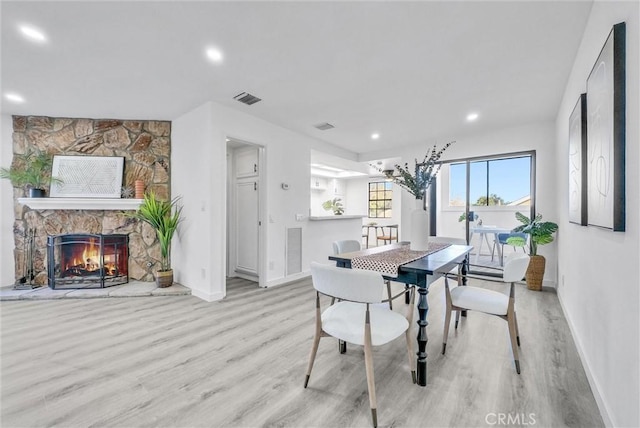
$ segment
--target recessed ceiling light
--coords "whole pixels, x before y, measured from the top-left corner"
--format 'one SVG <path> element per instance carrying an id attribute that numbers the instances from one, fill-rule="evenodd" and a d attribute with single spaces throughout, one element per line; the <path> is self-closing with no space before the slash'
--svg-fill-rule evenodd
<path id="1" fill-rule="evenodd" d="M 223 55 L 222 53 L 219 49 L 211 47 L 206 50 L 206 54 L 208 59 L 213 62 L 218 63 L 222 61 L 223 59 Z"/>
<path id="2" fill-rule="evenodd" d="M 371 138 L 375 140 L 379 139 L 380 135 L 377 133 L 375 133 L 371 135 Z"/>
<path id="3" fill-rule="evenodd" d="M 466 120 L 472 122 L 470 121 L 475 121 L 479 117 L 478 113 L 471 113 L 467 115 Z"/>
<path id="4" fill-rule="evenodd" d="M 19 28 L 20 32 L 27 38 L 33 41 L 42 43 L 48 41 L 44 33 L 38 29 L 34 27 L 27 25 L 20 25 Z"/>
<path id="5" fill-rule="evenodd" d="M 5 96 L 5 98 L 9 101 L 16 103 L 22 103 L 25 101 L 24 99 L 21 95 L 14 93 L 6 93 Z"/>

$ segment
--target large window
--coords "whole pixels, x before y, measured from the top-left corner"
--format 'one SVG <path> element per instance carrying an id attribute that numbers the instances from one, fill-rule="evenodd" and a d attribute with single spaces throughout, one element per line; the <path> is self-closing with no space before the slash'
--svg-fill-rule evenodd
<path id="1" fill-rule="evenodd" d="M 373 182 L 369 183 L 369 218 L 392 218 L 392 183 L 384 181 L 382 182 Z"/>
<path id="2" fill-rule="evenodd" d="M 470 206 L 529 206 L 531 202 L 531 156 L 514 157 L 474 161 L 469 162 L 470 183 L 469 194 Z M 466 172 L 466 163 L 452 163 L 450 167 L 450 181 L 449 206 L 465 206 Z"/>

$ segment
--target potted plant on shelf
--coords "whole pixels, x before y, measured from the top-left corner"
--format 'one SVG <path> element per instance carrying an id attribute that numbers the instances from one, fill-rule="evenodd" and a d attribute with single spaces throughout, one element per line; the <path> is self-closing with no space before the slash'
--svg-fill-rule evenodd
<path id="1" fill-rule="evenodd" d="M 336 215 L 342 215 L 344 212 L 344 208 L 343 206 L 340 198 L 334 198 L 334 199 L 323 202 L 322 207 L 327 211 L 332 210 L 335 216 Z"/>
<path id="2" fill-rule="evenodd" d="M 51 170 L 53 159 L 51 155 L 45 151 L 30 148 L 23 154 L 15 154 L 12 165 L 8 168 L 0 168 L 0 178 L 9 179 L 14 187 L 23 187 L 28 193 L 29 197 L 44 197 L 46 187 L 53 183 L 62 183 L 61 179 L 51 176 Z"/>
<path id="3" fill-rule="evenodd" d="M 171 264 L 171 242 L 178 225 L 182 219 L 182 206 L 178 205 L 179 198 L 175 198 L 170 201 L 160 200 L 152 190 L 144 195 L 143 202 L 135 213 L 131 214 L 131 217 L 136 218 L 145 222 L 155 229 L 160 245 L 161 255 L 161 266 L 156 275 L 156 282 L 159 287 L 167 287 L 173 284 L 173 272 Z"/>
<path id="4" fill-rule="evenodd" d="M 521 232 L 529 235 L 529 254 L 531 259 L 525 276 L 528 289 L 541 291 L 546 262 L 544 256 L 537 254 L 538 246 L 548 244 L 554 241 L 553 235 L 558 229 L 558 225 L 553 222 L 543 222 L 541 213 L 531 219 L 517 211 L 515 217 L 523 224 L 514 228 L 512 232 Z M 525 247 L 527 240 L 523 237 L 511 237 L 507 239 L 507 244 L 514 246 Z"/>

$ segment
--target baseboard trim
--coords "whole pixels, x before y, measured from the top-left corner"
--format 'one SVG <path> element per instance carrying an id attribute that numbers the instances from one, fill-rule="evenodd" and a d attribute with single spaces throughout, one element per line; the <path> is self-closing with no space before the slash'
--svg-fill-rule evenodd
<path id="1" fill-rule="evenodd" d="M 298 281 L 298 280 L 306 278 L 311 275 L 310 271 L 305 271 L 284 277 L 275 279 L 267 282 L 266 284 L 266 288 L 273 287 L 273 286 L 282 285 Z"/>
<path id="2" fill-rule="evenodd" d="M 600 392 L 600 388 L 598 383 L 592 374 L 592 372 L 580 341 L 577 337 L 572 320 L 567 315 L 568 313 L 564 304 L 560 293 L 557 293 L 559 302 L 568 325 L 580 359 L 582 364 L 601 416 L 606 427 L 614 428 L 614 425 L 610 417 L 610 413 L 606 404 Z"/>
<path id="3" fill-rule="evenodd" d="M 212 302 L 221 300 L 225 297 L 224 293 L 219 292 L 213 293 L 206 293 L 196 289 L 191 288 L 191 294 L 196 297 L 208 302 Z"/>

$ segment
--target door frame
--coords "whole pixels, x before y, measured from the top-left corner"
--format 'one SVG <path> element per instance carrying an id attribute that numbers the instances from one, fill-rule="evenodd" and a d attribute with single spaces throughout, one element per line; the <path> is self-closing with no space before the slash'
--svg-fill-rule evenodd
<path id="1" fill-rule="evenodd" d="M 230 142 L 238 145 L 254 147 L 258 149 L 258 220 L 259 224 L 258 231 L 258 283 L 259 287 L 266 287 L 267 280 L 266 273 L 267 225 L 265 221 L 267 209 L 266 193 L 265 191 L 267 182 L 266 147 L 260 144 L 255 143 L 242 139 L 227 135 L 225 140 L 226 142 L 226 154 L 228 159 L 231 153 L 236 148 L 230 146 Z M 226 177 L 226 203 L 227 207 L 226 236 L 225 248 L 227 253 L 227 260 L 225 268 L 225 279 L 228 275 L 231 267 L 230 246 L 230 240 L 235 238 L 235 234 L 232 234 L 231 222 L 235 219 L 235 189 L 233 185 L 235 177 L 230 167 Z M 224 294 L 226 297 L 226 282 L 224 288 Z"/>

